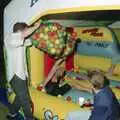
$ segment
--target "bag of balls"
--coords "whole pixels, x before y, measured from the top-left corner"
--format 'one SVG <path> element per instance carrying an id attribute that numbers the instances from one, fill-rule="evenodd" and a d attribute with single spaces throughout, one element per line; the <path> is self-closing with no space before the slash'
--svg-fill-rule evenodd
<path id="1" fill-rule="evenodd" d="M 54 58 L 65 57 L 69 55 L 73 52 L 74 48 L 74 44 L 76 39 L 76 35 L 77 36 L 75 32 L 71 32 L 65 28 L 61 25 L 57 23 L 52 23 L 42 22 L 40 26 L 32 36 L 31 39 L 32 37 L 32 42 L 35 47 L 43 51 L 48 53 L 50 55 L 54 57 Z"/>

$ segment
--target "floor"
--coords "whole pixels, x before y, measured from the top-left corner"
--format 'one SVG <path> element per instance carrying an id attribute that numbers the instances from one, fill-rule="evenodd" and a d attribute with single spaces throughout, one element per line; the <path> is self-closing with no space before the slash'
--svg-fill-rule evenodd
<path id="1" fill-rule="evenodd" d="M 0 120 L 7 120 L 6 117 L 7 112 L 8 114 L 8 110 L 6 106 L 1 103 L 0 104 Z"/>

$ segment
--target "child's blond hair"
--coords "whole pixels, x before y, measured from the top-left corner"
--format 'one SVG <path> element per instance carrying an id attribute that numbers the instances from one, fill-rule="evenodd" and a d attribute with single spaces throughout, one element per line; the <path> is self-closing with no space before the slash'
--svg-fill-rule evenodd
<path id="1" fill-rule="evenodd" d="M 99 73 L 95 73 L 97 74 L 93 74 L 91 77 L 90 82 L 92 83 L 93 87 L 97 89 L 102 89 L 100 88 L 104 87 L 105 80 L 103 74 Z"/>

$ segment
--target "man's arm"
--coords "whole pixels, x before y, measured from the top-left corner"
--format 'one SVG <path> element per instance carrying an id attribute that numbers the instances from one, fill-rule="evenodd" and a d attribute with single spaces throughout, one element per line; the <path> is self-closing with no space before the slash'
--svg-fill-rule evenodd
<path id="1" fill-rule="evenodd" d="M 24 38 L 25 38 L 32 34 L 34 31 L 40 27 L 41 22 L 40 21 L 36 23 L 31 27 L 29 27 L 24 30 L 23 29 L 22 36 Z"/>

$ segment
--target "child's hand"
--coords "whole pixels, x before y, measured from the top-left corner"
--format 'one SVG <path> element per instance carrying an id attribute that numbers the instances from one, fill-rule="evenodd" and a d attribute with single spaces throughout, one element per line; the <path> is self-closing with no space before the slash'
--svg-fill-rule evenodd
<path id="1" fill-rule="evenodd" d="M 89 91 L 91 94 L 95 94 L 95 88 L 93 87 L 92 86 L 89 90 Z"/>
<path id="2" fill-rule="evenodd" d="M 104 75 L 107 77 L 113 76 L 112 75 L 116 66 L 116 64 L 111 64 L 110 68 L 109 68 L 107 73 Z"/>
<path id="3" fill-rule="evenodd" d="M 56 66 L 60 65 L 64 60 L 65 59 L 61 58 L 59 59 L 55 62 L 55 64 Z"/>
<path id="4" fill-rule="evenodd" d="M 114 56 L 112 59 L 112 64 L 116 64 L 120 63 L 120 56 Z"/>

